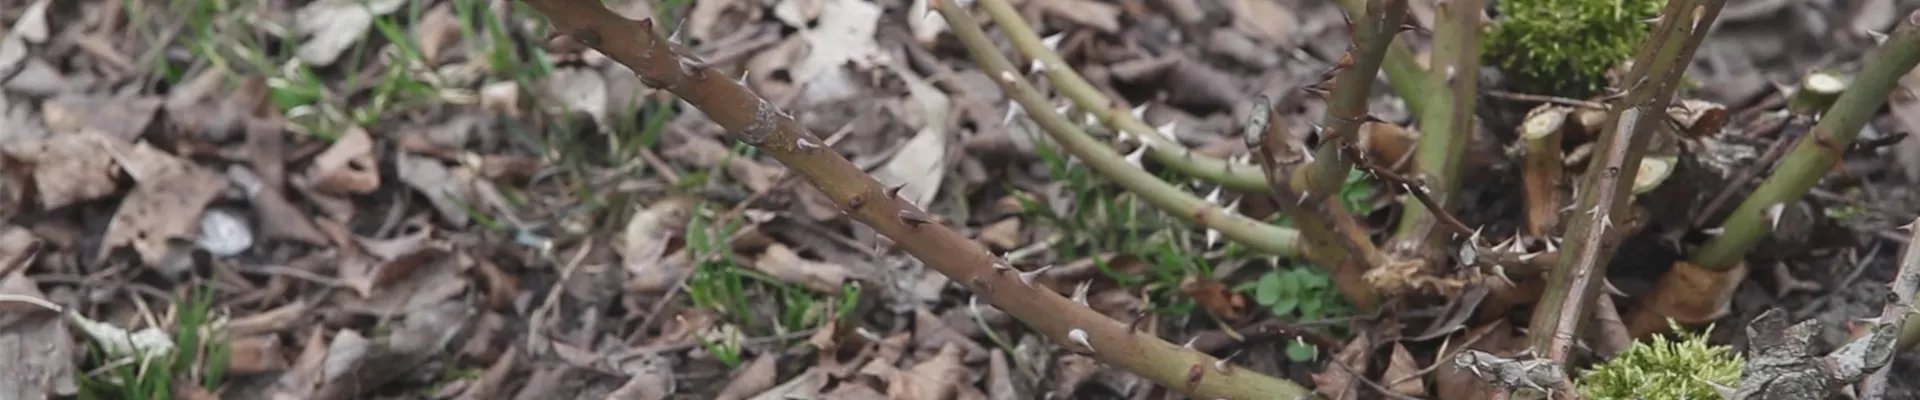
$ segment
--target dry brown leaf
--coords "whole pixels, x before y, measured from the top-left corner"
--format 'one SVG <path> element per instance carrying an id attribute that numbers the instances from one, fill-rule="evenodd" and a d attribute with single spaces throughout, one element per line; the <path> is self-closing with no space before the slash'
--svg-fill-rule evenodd
<path id="1" fill-rule="evenodd" d="M 994 251 L 1004 251 L 1016 248 L 1022 244 L 1021 238 L 1021 220 L 1017 217 L 1010 217 L 981 228 L 977 238 L 983 243 L 989 245 Z"/>
<path id="2" fill-rule="evenodd" d="M 316 325 L 305 334 L 305 341 L 299 356 L 295 360 L 292 366 L 268 387 L 263 389 L 265 393 L 255 396 L 242 396 L 242 398 L 266 398 L 278 400 L 312 399 L 326 375 L 326 367 L 331 359 L 329 355 L 330 346 L 326 336 L 324 327 Z M 349 330 L 340 333 L 347 334 L 354 332 Z"/>
<path id="3" fill-rule="evenodd" d="M 399 152 L 395 157 L 396 173 L 401 180 L 428 198 L 440 217 L 456 228 L 466 227 L 471 221 L 472 217 L 464 206 L 474 204 L 473 200 L 474 196 L 472 181 L 476 178 L 471 170 L 462 166 L 449 167 L 438 160 L 430 157 L 403 152 Z"/>
<path id="4" fill-rule="evenodd" d="M 1232 5 L 1235 18 L 1234 27 L 1259 39 L 1268 46 L 1293 44 L 1290 40 L 1300 23 L 1293 10 L 1279 2 L 1268 0 L 1235 0 Z"/>
<path id="5" fill-rule="evenodd" d="M 731 377 L 729 382 L 714 398 L 718 400 L 738 400 L 745 399 L 751 395 L 764 392 L 774 387 L 777 382 L 778 374 L 778 352 L 768 352 L 757 356 L 754 360 Z"/>
<path id="6" fill-rule="evenodd" d="M 908 100 L 901 108 L 902 119 L 910 126 L 921 126 L 920 130 L 885 164 L 873 173 L 875 178 L 891 186 L 905 185 L 899 192 L 901 197 L 924 207 L 931 204 L 944 181 L 950 137 L 948 128 L 952 119 L 953 104 L 948 96 L 922 79 L 911 71 L 895 63 L 888 63 L 889 67 L 906 82 L 910 92 Z"/>
<path id="7" fill-rule="evenodd" d="M 989 359 L 986 383 L 989 398 L 993 400 L 1015 400 L 1022 399 L 1020 387 L 1014 380 L 1013 374 L 1006 353 L 1000 349 L 992 349 Z"/>
<path id="8" fill-rule="evenodd" d="M 868 94 L 863 88 L 865 79 L 849 71 L 848 66 L 860 71 L 866 71 L 878 65 L 888 63 L 886 54 L 877 43 L 878 22 L 883 11 L 880 5 L 863 0 L 826 0 L 822 15 L 816 22 L 816 28 L 802 31 L 792 39 L 806 43 L 805 55 L 793 63 L 789 72 L 793 82 L 805 86 L 800 98 L 800 104 L 812 104 Z"/>
<path id="9" fill-rule="evenodd" d="M 669 242 L 682 233 L 693 209 L 692 199 L 681 197 L 670 197 L 661 200 L 634 214 L 629 220 L 615 249 L 622 256 L 622 265 L 630 277 L 629 288 L 643 294 L 658 294 L 675 288 L 682 277 L 692 272 L 693 265 L 683 257 L 667 258 Z"/>
<path id="10" fill-rule="evenodd" d="M 798 284 L 809 289 L 822 293 L 840 293 L 844 284 L 856 275 L 850 269 L 842 265 L 804 259 L 783 244 L 772 244 L 752 265 L 754 269 L 784 281 Z"/>
<path id="11" fill-rule="evenodd" d="M 226 324 L 226 334 L 236 336 L 249 336 L 261 334 L 276 334 L 290 330 L 299 324 L 308 314 L 312 309 L 311 304 L 303 300 L 296 299 L 292 302 L 270 310 L 237 317 Z"/>
<path id="12" fill-rule="evenodd" d="M 725 168 L 728 177 L 745 186 L 751 191 L 760 192 L 769 190 L 778 176 L 784 173 L 778 168 L 758 163 L 746 157 L 733 156 L 732 150 L 722 143 L 707 137 L 689 137 L 685 141 L 662 152 L 663 156 L 672 160 L 687 163 L 696 168 L 707 168 L 726 163 Z"/>
<path id="13" fill-rule="evenodd" d="M 57 135 L 43 139 L 9 144 L 0 144 L 0 151 L 26 165 L 30 172 L 38 193 L 38 201 L 43 209 L 54 209 L 78 202 L 95 199 L 117 191 L 111 154 L 131 152 L 131 147 L 124 142 L 110 137 L 98 131 L 89 130 L 71 134 Z"/>
<path id="14" fill-rule="evenodd" d="M 67 322 L 56 313 L 34 312 L 30 313 L 0 313 L 0 359 L 9 360 L 0 364 L 0 398 L 13 399 L 39 399 L 54 396 L 71 396 L 78 392 L 73 367 L 74 350 Z M 22 269 L 0 277 L 0 293 L 45 298 L 34 282 L 25 276 Z M 0 254 L 0 259 L 12 258 L 4 254 Z"/>
<path id="15" fill-rule="evenodd" d="M 325 368 L 325 381 L 312 399 L 328 400 L 363 398 L 366 393 L 396 379 L 407 376 L 409 372 L 442 353 L 449 343 L 464 332 L 473 319 L 475 309 L 462 301 L 452 300 L 414 309 L 400 317 L 387 335 L 370 340 L 349 329 L 340 331 L 329 348 Z"/>
<path id="16" fill-rule="evenodd" d="M 513 378 L 512 373 L 517 368 L 519 351 L 505 351 L 482 375 L 465 389 L 458 398 L 458 400 L 487 400 L 504 398 L 503 388 L 507 380 Z"/>
<path id="17" fill-rule="evenodd" d="M 412 310 L 429 307 L 455 297 L 467 290 L 471 282 L 460 273 L 468 268 L 471 259 L 460 257 L 448 257 L 447 251 L 429 246 L 399 259 L 384 262 L 373 260 L 378 266 L 356 274 L 342 273 L 341 280 L 356 293 L 339 293 L 333 298 L 343 310 L 370 315 L 403 315 Z M 342 264 L 342 270 L 350 267 Z"/>
<path id="18" fill-rule="evenodd" d="M 984 346 L 949 326 L 939 316 L 924 308 L 917 308 L 915 312 L 914 332 L 915 344 L 918 349 L 929 351 L 936 351 L 951 346 L 958 347 L 962 352 L 963 357 L 974 361 L 984 356 L 987 350 Z"/>
<path id="19" fill-rule="evenodd" d="M 824 367 L 817 367 L 805 371 L 784 383 L 760 393 L 748 400 L 826 399 L 848 399 L 837 393 L 849 387 L 866 387 L 858 384 L 841 384 L 834 395 L 822 396 L 821 391 L 830 381 L 831 377 Z M 850 397 L 854 399 L 884 399 L 883 395 L 872 391 L 869 387 L 868 391 L 876 397 Z"/>
<path id="20" fill-rule="evenodd" d="M 424 15 L 411 27 L 420 52 L 427 66 L 440 66 L 442 52 L 460 41 L 462 33 L 461 21 L 454 15 L 450 2 L 443 2 L 426 11 Z"/>
<path id="21" fill-rule="evenodd" d="M 1040 0 L 1037 5 L 1048 15 L 1067 20 L 1081 26 L 1091 28 L 1106 34 L 1114 34 L 1119 32 L 1122 9 L 1116 3 L 1088 0 Z"/>
<path id="22" fill-rule="evenodd" d="M 564 107 L 564 112 L 576 112 L 588 114 L 601 132 L 609 132 L 612 128 L 609 117 L 609 99 L 606 80 L 598 70 L 587 68 L 558 68 L 549 74 L 541 87 L 546 98 L 554 99 L 554 103 Z"/>
<path id="23" fill-rule="evenodd" d="M 98 257 L 105 257 L 111 250 L 132 245 L 147 266 L 171 273 L 185 272 L 178 269 L 191 265 L 165 262 L 170 255 L 179 255 L 177 246 L 170 243 L 176 240 L 190 240 L 197 236 L 203 211 L 227 186 L 227 181 L 222 175 L 157 149 L 144 142 L 137 145 L 128 153 L 116 155 L 116 159 L 137 182 L 134 189 L 123 198 L 105 233 Z"/>
<path id="24" fill-rule="evenodd" d="M 307 172 L 316 189 L 333 194 L 369 194 L 380 186 L 380 175 L 372 138 L 363 128 L 355 126 L 350 128 L 342 135 L 326 150 L 315 157 Z"/>
<path id="25" fill-rule="evenodd" d="M 52 133 L 75 133 L 90 129 L 97 130 L 111 137 L 130 142 L 139 138 L 153 121 L 163 103 L 162 99 L 155 97 L 120 98 L 71 94 L 67 94 L 44 101 L 41 106 L 45 127 Z"/>
<path id="26" fill-rule="evenodd" d="M 1230 321 L 1240 321 L 1246 317 L 1246 301 L 1245 296 L 1232 290 L 1223 283 L 1209 278 L 1197 276 L 1188 276 L 1181 284 L 1182 291 L 1191 297 L 1205 309 L 1217 316 Z"/>
<path id="27" fill-rule="evenodd" d="M 762 7 L 755 2 L 736 0 L 706 0 L 692 3 L 692 9 L 688 12 L 685 23 L 683 40 L 688 39 L 703 41 L 712 41 L 738 28 L 748 21 L 756 21 L 762 18 Z"/>
<path id="28" fill-rule="evenodd" d="M 1054 393 L 1073 393 L 1083 385 L 1093 381 L 1100 373 L 1102 369 L 1100 362 L 1087 356 L 1078 354 L 1067 354 L 1056 359 L 1051 390 Z"/>
<path id="29" fill-rule="evenodd" d="M 1402 343 L 1394 343 L 1391 357 L 1382 376 L 1382 382 L 1389 385 L 1388 389 L 1399 395 L 1420 398 L 1425 397 L 1427 392 L 1423 380 L 1419 377 L 1422 373 L 1419 363 Z"/>
<path id="30" fill-rule="evenodd" d="M 262 334 L 235 338 L 227 341 L 226 346 L 228 350 L 226 372 L 234 374 L 249 375 L 284 371 L 291 365 L 282 352 L 282 346 L 278 335 L 270 334 Z"/>
<path id="31" fill-rule="evenodd" d="M 272 188 L 260 177 L 245 167 L 237 164 L 230 165 L 227 171 L 227 177 L 241 187 L 247 195 L 254 212 L 260 220 L 261 233 L 264 238 L 290 240 L 318 246 L 327 244 L 327 238 L 317 228 L 307 214 L 285 198 L 278 188 Z"/>
<path id="32" fill-rule="evenodd" d="M 300 34 L 307 35 L 306 40 L 299 41 L 298 56 L 302 61 L 317 67 L 332 65 L 347 50 L 352 47 L 368 33 L 375 18 L 396 11 L 408 2 L 404 0 L 319 0 L 307 4 L 295 12 L 295 27 Z"/>
<path id="33" fill-rule="evenodd" d="M 52 0 L 38 0 L 29 5 L 19 16 L 12 28 L 9 36 L 17 36 L 29 43 L 39 44 L 49 40 L 51 33 L 47 19 L 47 9 Z"/>
<path id="34" fill-rule="evenodd" d="M 958 385 L 966 385 L 968 371 L 962 362 L 963 349 L 950 344 L 945 346 L 933 357 L 920 363 L 909 369 L 896 373 L 887 388 L 887 395 L 894 400 L 942 400 L 953 399 Z"/>
<path id="35" fill-rule="evenodd" d="M 1313 386 L 1317 392 L 1336 400 L 1347 400 L 1360 399 L 1358 395 L 1362 379 L 1366 379 L 1366 374 L 1369 370 L 1368 358 L 1372 343 L 1368 335 L 1360 335 L 1348 342 L 1330 361 L 1322 372 L 1311 374 Z"/>

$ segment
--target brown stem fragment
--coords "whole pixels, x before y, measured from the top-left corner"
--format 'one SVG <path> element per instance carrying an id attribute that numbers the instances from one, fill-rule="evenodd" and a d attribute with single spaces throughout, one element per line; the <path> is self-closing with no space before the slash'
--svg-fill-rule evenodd
<path id="1" fill-rule="evenodd" d="M 1657 126 L 1665 122 L 1667 108 L 1693 53 L 1724 5 L 1724 0 L 1677 0 L 1668 3 L 1646 46 L 1634 58 L 1633 66 L 1622 82 L 1630 82 L 1622 101 L 1610 109 L 1606 129 L 1596 143 L 1595 157 L 1583 176 L 1579 198 L 1568 228 L 1559 264 L 1548 274 L 1549 285 L 1533 315 L 1530 341 L 1534 352 L 1563 364 L 1569 361 L 1574 346 L 1606 275 L 1606 268 L 1618 243 L 1611 234 L 1616 227 L 1616 216 L 1625 217 L 1633 196 L 1632 187 Z"/>
<path id="2" fill-rule="evenodd" d="M 725 129 L 728 138 L 752 144 L 804 177 L 857 221 L 894 240 L 897 246 L 958 282 L 968 282 L 972 290 L 1058 344 L 1135 373 L 1196 398 L 1246 399 L 1301 396 L 1308 392 L 1294 383 L 1248 371 L 1206 372 L 1205 379 L 1188 386 L 1188 366 L 1217 364 L 1219 359 L 1129 330 L 1127 326 L 1042 286 L 1029 285 L 983 246 L 942 224 L 914 220 L 927 213 L 909 201 L 886 196 L 886 187 L 836 152 L 809 143 L 821 143 L 785 112 L 714 68 L 702 64 L 654 30 L 651 20 L 634 21 L 619 16 L 593 0 L 522 0 L 546 16 L 555 28 L 630 68 L 649 86 L 670 90 L 699 109 Z"/>

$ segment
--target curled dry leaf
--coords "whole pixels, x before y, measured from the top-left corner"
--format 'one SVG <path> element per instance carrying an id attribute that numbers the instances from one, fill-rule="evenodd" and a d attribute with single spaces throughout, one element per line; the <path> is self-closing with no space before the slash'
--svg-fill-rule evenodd
<path id="1" fill-rule="evenodd" d="M 308 4 L 297 11 L 295 17 L 297 32 L 308 37 L 300 43 L 297 54 L 301 60 L 314 66 L 327 66 L 333 64 L 346 51 L 367 34 L 375 18 L 394 12 L 408 2 L 404 0 L 319 0 Z"/>
<path id="2" fill-rule="evenodd" d="M 1391 358 L 1382 376 L 1381 381 L 1388 385 L 1388 389 L 1399 395 L 1420 398 L 1426 397 L 1426 391 L 1424 383 L 1421 378 L 1422 370 L 1418 362 L 1402 343 L 1394 343 Z"/>
<path id="3" fill-rule="evenodd" d="M 376 190 L 380 184 L 380 176 L 373 142 L 369 134 L 362 128 L 355 126 L 350 128 L 327 149 L 315 157 L 307 172 L 314 188 L 332 194 L 365 194 Z"/>
<path id="4" fill-rule="evenodd" d="M 806 87 L 801 97 L 802 104 L 858 95 L 852 88 L 860 86 L 864 80 L 851 73 L 847 68 L 850 64 L 859 70 L 868 70 L 886 61 L 886 54 L 877 44 L 878 21 L 883 11 L 880 5 L 863 0 L 825 0 L 824 9 L 814 29 L 804 30 L 794 39 L 806 43 L 804 56 L 793 62 L 790 71 L 792 81 Z"/>
<path id="5" fill-rule="evenodd" d="M 1245 296 L 1232 290 L 1225 284 L 1214 279 L 1198 276 L 1189 276 L 1181 282 L 1181 289 L 1204 308 L 1215 315 L 1230 321 L 1240 321 L 1246 317 L 1246 301 Z"/>
<path id="6" fill-rule="evenodd" d="M 715 400 L 739 400 L 746 399 L 749 395 L 764 392 L 774 387 L 777 382 L 779 352 L 766 352 L 757 357 L 745 367 L 739 370 L 716 396 Z"/>
<path id="7" fill-rule="evenodd" d="M 855 275 L 846 266 L 804 259 L 783 244 L 773 244 L 752 264 L 753 268 L 781 280 L 798 284 L 816 292 L 832 294 L 839 293 L 846 282 Z"/>
<path id="8" fill-rule="evenodd" d="M 182 266 L 164 262 L 176 247 L 169 244 L 175 240 L 191 240 L 197 236 L 204 208 L 227 187 L 227 181 L 222 175 L 166 153 L 143 142 L 126 153 L 116 154 L 116 160 L 137 182 L 134 189 L 123 198 L 105 233 L 98 257 L 104 257 L 112 250 L 130 245 L 137 251 L 146 265 L 170 272 L 182 272 L 174 269 Z"/>
<path id="9" fill-rule="evenodd" d="M 960 385 L 967 385 L 968 370 L 962 363 L 963 350 L 959 347 L 950 344 L 945 346 L 934 356 L 905 371 L 896 370 L 890 379 L 886 392 L 892 399 L 920 399 L 939 400 L 952 399 Z"/>
<path id="10" fill-rule="evenodd" d="M 983 227 L 978 234 L 978 239 L 982 242 L 999 251 L 1009 250 L 1018 247 L 1021 243 L 1020 237 L 1021 231 L 1021 220 L 1017 217 L 1010 217 Z"/>
<path id="11" fill-rule="evenodd" d="M 670 241 L 683 232 L 693 207 L 693 200 L 682 197 L 670 197 L 661 200 L 634 214 L 629 220 L 615 249 L 622 258 L 623 266 L 631 278 L 630 288 L 644 294 L 658 294 L 674 288 L 682 278 L 691 272 L 693 265 L 683 257 L 667 258 Z"/>

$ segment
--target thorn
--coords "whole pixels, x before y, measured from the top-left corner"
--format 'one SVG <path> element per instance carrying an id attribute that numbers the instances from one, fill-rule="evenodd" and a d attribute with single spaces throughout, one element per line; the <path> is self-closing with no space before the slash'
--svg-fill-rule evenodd
<path id="1" fill-rule="evenodd" d="M 1059 45 L 1062 43 L 1065 33 L 1061 32 L 1053 35 L 1042 38 L 1042 44 L 1048 49 L 1057 52 Z"/>
<path id="2" fill-rule="evenodd" d="M 1603 288 L 1604 292 L 1615 297 L 1627 297 L 1629 296 L 1611 283 L 1610 279 L 1603 280 Z"/>
<path id="3" fill-rule="evenodd" d="M 1136 167 L 1140 167 L 1144 168 L 1143 163 L 1143 157 L 1149 147 L 1145 142 L 1142 142 L 1135 150 L 1124 156 L 1126 162 Z"/>
<path id="4" fill-rule="evenodd" d="M 1181 347 L 1188 350 L 1195 350 L 1195 345 L 1199 337 L 1197 336 L 1191 338 L 1186 342 Z"/>
<path id="5" fill-rule="evenodd" d="M 910 228 L 916 228 L 922 225 L 933 222 L 930 219 L 923 215 L 910 210 L 901 210 L 897 216 L 900 220 Z"/>
<path id="6" fill-rule="evenodd" d="M 1503 266 L 1495 265 L 1492 273 L 1504 283 L 1511 287 L 1517 287 L 1517 284 L 1513 281 L 1510 278 L 1506 273 Z"/>
<path id="7" fill-rule="evenodd" d="M 1613 228 L 1613 223 L 1611 220 L 1610 215 L 1603 215 L 1600 220 L 1602 231 L 1609 230 Z"/>
<path id="8" fill-rule="evenodd" d="M 1300 206 L 1304 204 L 1311 196 L 1311 192 L 1303 192 L 1300 196 L 1296 201 L 1296 206 Z"/>
<path id="9" fill-rule="evenodd" d="M 1016 75 L 1010 71 L 1002 71 L 996 75 L 997 79 L 1005 83 L 1013 83 L 1019 81 L 1020 77 Z"/>
<path id="10" fill-rule="evenodd" d="M 1170 142 L 1178 143 L 1178 135 L 1176 130 L 1177 120 L 1172 120 L 1165 124 L 1155 128 L 1156 132 L 1160 134 Z"/>
<path id="11" fill-rule="evenodd" d="M 999 274 L 1003 274 L 1008 271 L 1012 271 L 1015 269 L 1007 264 L 1009 263 L 1004 262 L 1002 258 L 996 258 L 992 265 L 993 272 Z"/>
<path id="12" fill-rule="evenodd" d="M 1130 111 L 1130 115 L 1132 115 L 1136 120 L 1140 120 L 1144 122 L 1144 114 L 1147 108 L 1148 108 L 1148 104 L 1143 103 L 1134 107 Z"/>
<path id="13" fill-rule="evenodd" d="M 810 137 L 802 136 L 797 140 L 796 147 L 803 150 L 810 150 L 824 147 L 819 143 L 813 141 Z"/>
<path id="14" fill-rule="evenodd" d="M 1029 74 L 1033 74 L 1038 73 L 1046 69 L 1047 65 L 1045 62 L 1037 58 L 1036 58 L 1030 61 L 1030 65 L 1028 71 Z"/>
<path id="15" fill-rule="evenodd" d="M 1534 259 L 1538 257 L 1541 253 L 1525 253 L 1517 257 L 1518 260 L 1522 262 L 1529 262 Z"/>
<path id="16" fill-rule="evenodd" d="M 1224 358 L 1214 361 L 1214 370 L 1224 373 L 1230 370 L 1232 365 L 1229 361 L 1240 354 L 1240 350 Z M 1298 336 L 1295 340 L 1302 340 Z"/>
<path id="17" fill-rule="evenodd" d="M 740 76 L 735 82 L 744 87 L 750 87 L 749 84 L 750 69 L 743 68 L 742 74 Z"/>
<path id="18" fill-rule="evenodd" d="M 1219 204 L 1220 199 L 1223 191 L 1223 187 L 1216 186 L 1214 190 L 1209 193 L 1205 198 L 1206 202 L 1210 204 Z"/>
<path id="19" fill-rule="evenodd" d="M 1036 277 L 1054 267 L 1054 265 L 1048 265 L 1032 271 L 1021 272 L 1019 275 L 1019 279 L 1027 286 L 1032 287 Z"/>
<path id="20" fill-rule="evenodd" d="M 1209 228 L 1206 232 L 1206 247 L 1210 249 L 1221 240 L 1221 232 L 1216 229 Z"/>
<path id="21" fill-rule="evenodd" d="M 1595 216 L 1600 215 L 1604 208 L 1604 205 L 1597 204 L 1585 212 L 1590 216 Z"/>
<path id="22" fill-rule="evenodd" d="M 1231 215 L 1236 214 L 1238 208 L 1241 204 L 1241 198 L 1237 198 L 1223 208 L 1223 213 Z"/>
<path id="23" fill-rule="evenodd" d="M 1006 126 L 1010 125 L 1020 114 L 1024 113 L 1024 108 L 1012 100 L 1008 100 L 1007 110 L 1003 117 L 1001 125 Z"/>
<path id="24" fill-rule="evenodd" d="M 1546 250 L 1544 251 L 1551 253 L 1557 253 L 1560 241 L 1557 239 L 1553 240 L 1550 240 L 1545 243 Z"/>
<path id="25" fill-rule="evenodd" d="M 1785 209 L 1785 204 L 1781 202 L 1777 202 L 1768 206 L 1764 211 L 1764 216 L 1769 226 L 1770 231 L 1777 231 Z"/>
<path id="26" fill-rule="evenodd" d="M 899 192 L 907 186 L 906 182 L 889 188 L 885 190 L 888 197 L 896 199 L 900 198 Z"/>
<path id="27" fill-rule="evenodd" d="M 1083 113 L 1082 116 L 1082 126 L 1094 126 L 1099 125 L 1099 120 L 1094 114 L 1090 113 Z"/>
<path id="28" fill-rule="evenodd" d="M 1877 46 L 1889 40 L 1889 34 L 1873 30 L 1865 30 L 1863 31 Z"/>
<path id="29" fill-rule="evenodd" d="M 1724 234 L 1726 229 L 1724 226 L 1704 229 L 1700 233 L 1716 237 Z"/>
<path id="30" fill-rule="evenodd" d="M 1090 307 L 1088 300 L 1088 293 L 1093 280 L 1085 280 L 1076 286 L 1075 290 L 1070 298 L 1076 303 L 1081 305 Z"/>
<path id="31" fill-rule="evenodd" d="M 1502 253 L 1515 252 L 1519 246 L 1517 239 L 1517 236 L 1511 236 L 1491 248 L 1496 252 Z"/>
<path id="32" fill-rule="evenodd" d="M 1064 116 L 1068 115 L 1071 110 L 1072 106 L 1071 104 L 1063 104 L 1055 108 L 1056 113 Z M 1010 102 L 1013 100 L 1009 100 Z"/>
<path id="33" fill-rule="evenodd" d="M 1088 334 L 1085 330 L 1077 328 L 1069 330 L 1068 338 L 1075 343 L 1085 347 L 1089 353 L 1095 352 L 1090 343 Z"/>
<path id="34" fill-rule="evenodd" d="M 1128 332 L 1131 333 L 1140 331 L 1140 324 L 1147 320 L 1148 313 L 1141 311 L 1136 313 L 1128 324 Z"/>

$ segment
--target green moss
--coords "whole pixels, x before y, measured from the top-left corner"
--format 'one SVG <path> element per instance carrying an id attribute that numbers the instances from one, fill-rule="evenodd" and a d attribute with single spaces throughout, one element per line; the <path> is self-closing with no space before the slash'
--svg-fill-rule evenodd
<path id="1" fill-rule="evenodd" d="M 1605 71 L 1628 60 L 1649 36 L 1650 25 L 1644 22 L 1658 15 L 1665 1 L 1661 0 L 1502 0 L 1497 2 L 1499 17 L 1487 33 L 1484 41 L 1483 62 L 1501 68 L 1512 90 L 1530 93 L 1577 97 L 1585 97 L 1599 93 L 1606 84 Z"/>
<path id="2" fill-rule="evenodd" d="M 1682 333 L 1679 342 L 1670 341 L 1664 336 L 1655 337 L 1651 343 L 1637 342 L 1611 360 L 1581 374 L 1578 386 L 1583 398 L 1599 400 L 1618 399 L 1712 399 L 1721 397 L 1707 381 L 1724 386 L 1737 386 L 1742 372 L 1742 357 L 1727 346 L 1715 346 L 1708 343 L 1705 333 L 1695 334 Z M 1676 331 L 1685 332 L 1676 327 Z"/>

